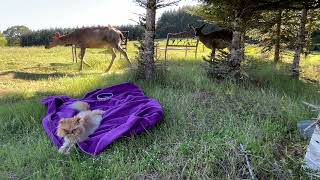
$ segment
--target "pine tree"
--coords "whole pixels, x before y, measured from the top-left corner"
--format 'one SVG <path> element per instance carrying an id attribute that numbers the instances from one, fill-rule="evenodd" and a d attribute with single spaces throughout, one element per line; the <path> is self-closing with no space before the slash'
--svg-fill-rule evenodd
<path id="1" fill-rule="evenodd" d="M 142 51 L 143 51 L 141 55 L 138 56 L 142 58 L 142 60 L 139 60 L 140 64 L 139 67 L 142 68 L 137 71 L 142 71 L 144 79 L 149 80 L 153 79 L 154 74 L 155 70 L 154 44 L 156 25 L 156 10 L 160 8 L 166 7 L 177 3 L 179 1 L 161 0 L 136 0 L 139 6 L 140 6 L 146 9 L 146 13 L 145 17 L 141 17 L 140 20 L 141 18 L 140 24 L 142 24 L 145 28 L 145 37 L 143 43 Z"/>
<path id="2" fill-rule="evenodd" d="M 232 62 L 231 65 L 240 68 L 241 62 L 243 61 L 244 53 L 244 46 L 243 41 L 241 37 L 245 33 L 249 23 L 254 17 L 259 16 L 262 12 L 269 11 L 274 11 L 288 9 L 293 9 L 297 10 L 306 9 L 316 9 L 320 7 L 320 1 L 316 0 L 257 0 L 244 0 L 240 1 L 236 0 L 202 0 L 215 9 L 213 11 L 209 11 L 213 17 L 219 21 L 226 21 L 230 23 L 233 30 L 233 37 L 231 50 L 231 54 L 229 60 Z M 301 53 L 301 47 L 303 48 L 302 39 L 303 41 L 304 30 L 301 23 L 299 37 L 297 43 L 296 54 Z M 299 63 L 300 56 L 296 55 L 296 62 Z M 256 23 L 252 23 L 253 27 Z M 296 66 L 292 69 L 297 69 Z"/>

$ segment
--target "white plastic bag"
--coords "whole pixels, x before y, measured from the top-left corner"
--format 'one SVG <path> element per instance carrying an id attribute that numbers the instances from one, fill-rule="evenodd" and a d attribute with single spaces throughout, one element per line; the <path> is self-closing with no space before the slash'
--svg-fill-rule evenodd
<path id="1" fill-rule="evenodd" d="M 310 169 L 315 170 L 320 170 L 320 129 L 318 125 L 316 125 L 316 128 L 315 128 L 309 143 L 306 154 L 304 159 L 305 161 L 305 166 Z"/>

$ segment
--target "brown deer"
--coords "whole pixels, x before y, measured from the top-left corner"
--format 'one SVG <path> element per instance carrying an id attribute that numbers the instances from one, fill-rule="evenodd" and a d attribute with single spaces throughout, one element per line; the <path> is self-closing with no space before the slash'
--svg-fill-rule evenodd
<path id="1" fill-rule="evenodd" d="M 191 25 L 188 26 L 193 30 L 195 34 L 204 45 L 208 48 L 212 50 L 211 57 L 213 60 L 215 57 L 215 50 L 218 49 L 223 49 L 227 47 L 230 48 L 232 43 L 232 39 L 233 33 L 231 30 L 225 29 L 218 30 L 207 34 L 202 33 L 202 30 L 206 24 L 205 24 L 200 27 L 195 27 Z"/>
<path id="2" fill-rule="evenodd" d="M 106 27 L 98 27 L 86 28 L 78 29 L 71 33 L 66 35 L 62 36 L 57 32 L 51 43 L 44 48 L 48 49 L 54 47 L 58 45 L 73 45 L 80 48 L 80 58 L 81 62 L 80 67 L 80 72 L 83 67 L 83 63 L 89 66 L 91 66 L 83 60 L 85 54 L 86 48 L 106 48 L 112 55 L 112 59 L 109 65 L 106 70 L 107 73 L 112 65 L 116 56 L 114 49 L 118 50 L 125 58 L 128 62 L 131 66 L 131 64 L 126 52 L 121 48 L 121 42 L 123 38 L 123 34 L 117 29 L 110 26 Z"/>

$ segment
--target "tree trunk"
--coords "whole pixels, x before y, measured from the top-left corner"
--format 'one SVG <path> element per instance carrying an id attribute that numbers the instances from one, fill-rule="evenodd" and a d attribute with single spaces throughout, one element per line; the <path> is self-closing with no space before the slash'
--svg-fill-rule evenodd
<path id="1" fill-rule="evenodd" d="M 292 75 L 296 77 L 299 77 L 300 71 L 300 56 L 305 43 L 305 26 L 307 18 L 307 9 L 303 9 L 301 15 L 300 26 L 296 43 L 295 53 L 292 66 Z"/>
<path id="2" fill-rule="evenodd" d="M 241 44 L 242 31 L 241 28 L 242 18 L 237 16 L 236 16 L 233 23 L 233 28 L 234 28 L 232 40 L 231 53 L 230 60 L 231 62 L 233 67 L 239 68 L 244 56 L 244 50 L 243 52 L 244 45 Z"/>
<path id="3" fill-rule="evenodd" d="M 246 59 L 245 58 L 245 51 L 244 53 L 245 49 L 245 35 L 246 33 L 245 28 L 243 28 L 241 34 L 241 39 L 240 44 L 242 51 L 242 60 Z"/>
<path id="4" fill-rule="evenodd" d="M 314 10 L 310 10 L 308 13 L 310 17 L 309 16 L 308 23 L 308 29 L 306 33 L 307 35 L 306 41 L 306 45 L 305 58 L 310 54 L 310 51 L 312 47 L 312 29 L 314 25 L 313 23 L 313 19 L 315 15 L 314 12 Z"/>
<path id="5" fill-rule="evenodd" d="M 278 12 L 276 20 L 277 21 L 276 28 L 276 39 L 275 44 L 274 61 L 275 63 L 279 62 L 280 56 L 280 46 L 281 32 L 282 16 L 282 10 L 278 10 Z"/>
<path id="6" fill-rule="evenodd" d="M 144 79 L 149 80 L 153 78 L 154 70 L 155 70 L 154 53 L 154 47 L 155 29 L 156 9 L 156 0 L 148 0 L 147 4 L 146 15 L 146 29 L 145 34 L 143 59 L 144 63 Z"/>

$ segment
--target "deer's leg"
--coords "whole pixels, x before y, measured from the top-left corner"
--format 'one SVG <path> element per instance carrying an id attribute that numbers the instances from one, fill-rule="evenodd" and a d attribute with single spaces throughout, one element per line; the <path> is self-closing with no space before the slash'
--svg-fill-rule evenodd
<path id="1" fill-rule="evenodd" d="M 115 48 L 123 55 L 130 65 L 131 65 L 131 63 L 127 55 L 127 52 L 122 49 L 120 45 Z"/>
<path id="2" fill-rule="evenodd" d="M 74 51 L 75 61 L 77 64 L 77 54 L 76 49 L 77 49 L 75 45 L 74 47 Z"/>
<path id="3" fill-rule="evenodd" d="M 91 65 L 84 60 L 83 59 L 83 63 L 89 67 L 93 67 Z"/>
<path id="4" fill-rule="evenodd" d="M 81 51 L 80 51 L 80 54 L 79 57 L 81 61 L 81 68 L 83 63 L 89 67 L 91 67 L 91 65 L 84 60 L 82 56 L 82 48 L 80 49 Z M 84 50 L 84 53 L 85 53 L 85 50 Z M 75 51 L 75 54 L 76 54 L 76 51 Z M 76 59 L 76 62 L 77 62 L 77 59 Z M 76 48 L 75 48 L 76 49 Z M 85 49 L 86 49 L 86 48 Z M 83 55 L 84 56 L 84 55 Z"/>
<path id="5" fill-rule="evenodd" d="M 211 54 L 211 59 L 215 59 L 215 50 L 217 49 L 213 48 Z"/>
<path id="6" fill-rule="evenodd" d="M 85 54 L 86 48 L 81 47 L 80 52 L 80 72 L 83 68 L 83 59 Z"/>
<path id="7" fill-rule="evenodd" d="M 114 48 L 110 48 L 109 51 L 110 51 L 112 55 L 112 59 L 110 63 L 105 72 L 107 72 L 111 69 L 111 65 L 112 66 L 114 61 L 116 57 L 116 52 L 115 54 Z"/>
<path id="8" fill-rule="evenodd" d="M 74 46 L 72 44 L 72 62 L 74 63 L 75 62 L 74 51 Z"/>
<path id="9" fill-rule="evenodd" d="M 89 63 L 85 62 L 87 61 L 83 59 L 83 63 L 89 67 L 92 67 Z"/>

